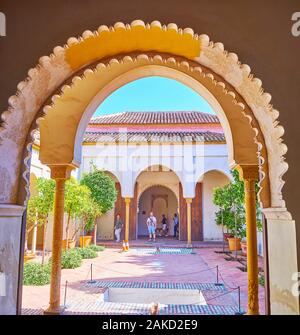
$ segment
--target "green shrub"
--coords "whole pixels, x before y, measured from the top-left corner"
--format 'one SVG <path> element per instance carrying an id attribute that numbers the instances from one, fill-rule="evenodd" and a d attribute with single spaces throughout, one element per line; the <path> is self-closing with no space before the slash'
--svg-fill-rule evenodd
<path id="1" fill-rule="evenodd" d="M 87 247 L 87 248 L 91 249 L 97 252 L 104 251 L 105 249 L 105 247 L 104 246 L 100 246 L 93 244 L 92 244 Z"/>
<path id="2" fill-rule="evenodd" d="M 87 247 L 88 248 L 76 248 L 76 251 L 80 254 L 83 259 L 87 259 L 96 258 L 98 256 L 97 251 L 96 251 L 91 248 Z"/>
<path id="3" fill-rule="evenodd" d="M 76 250 L 78 249 L 70 249 L 62 252 L 62 256 L 61 263 L 62 269 L 73 269 L 81 266 L 82 262 L 82 258 L 81 254 Z"/>
<path id="4" fill-rule="evenodd" d="M 264 287 L 265 285 L 265 279 L 264 275 L 260 275 L 259 278 L 259 284 Z"/>
<path id="5" fill-rule="evenodd" d="M 24 264 L 23 281 L 24 285 L 31 285 L 40 286 L 45 285 L 50 283 L 51 277 L 51 265 L 48 263 L 43 265 L 40 263 L 32 262 L 28 262 Z"/>

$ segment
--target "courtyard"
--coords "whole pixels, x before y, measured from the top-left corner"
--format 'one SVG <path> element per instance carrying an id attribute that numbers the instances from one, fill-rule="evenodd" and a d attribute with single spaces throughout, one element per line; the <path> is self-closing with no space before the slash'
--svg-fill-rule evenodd
<path id="1" fill-rule="evenodd" d="M 247 272 L 242 271 L 242 262 L 225 260 L 229 256 L 220 252 L 222 248 L 221 243 L 202 243 L 192 249 L 182 248 L 182 244 L 177 241 L 169 245 L 161 246 L 154 244 L 132 246 L 128 252 L 123 252 L 113 244 L 98 254 L 97 258 L 84 260 L 82 266 L 76 269 L 62 269 L 61 304 L 66 306 L 64 314 L 149 314 L 151 304 L 149 298 L 152 294 L 153 303 L 159 303 L 159 314 L 233 314 L 238 312 L 238 286 L 240 290 L 241 311 L 247 311 Z M 43 286 L 23 286 L 23 314 L 42 314 L 48 305 L 50 284 Z M 153 293 L 157 292 L 162 299 L 164 292 L 168 293 L 173 289 L 175 295 L 182 289 L 182 297 L 174 304 L 160 303 Z M 105 291 L 112 288 L 127 289 L 126 294 L 119 294 L 119 301 L 111 302 L 103 300 Z M 186 298 L 193 289 L 197 289 L 203 295 L 204 301 L 197 303 L 189 303 Z M 264 314 L 264 287 L 259 285 L 259 305 L 261 314 Z M 132 294 L 136 295 L 132 303 L 125 299 L 128 289 L 132 290 Z M 259 257 L 259 266 L 262 267 L 263 259 Z M 217 280 L 221 286 L 215 285 Z M 239 253 L 238 259 L 243 258 Z M 92 265 L 92 279 L 91 276 L 91 263 Z M 182 299 L 182 303 L 178 302 Z"/>

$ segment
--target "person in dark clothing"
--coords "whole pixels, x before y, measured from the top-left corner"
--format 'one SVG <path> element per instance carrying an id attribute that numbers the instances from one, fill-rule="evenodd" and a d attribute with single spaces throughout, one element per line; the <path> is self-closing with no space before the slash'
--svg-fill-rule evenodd
<path id="1" fill-rule="evenodd" d="M 175 213 L 173 218 L 174 232 L 174 238 L 178 237 L 177 236 L 177 233 L 179 233 L 179 219 L 177 213 Z"/>
<path id="2" fill-rule="evenodd" d="M 168 236 L 168 222 L 166 217 L 164 213 L 162 216 L 162 228 L 163 236 L 166 236 L 164 237 Z"/>
<path id="3" fill-rule="evenodd" d="M 121 219 L 120 214 L 117 214 L 115 224 L 115 230 L 116 242 L 120 242 L 121 232 L 123 227 L 123 223 Z"/>

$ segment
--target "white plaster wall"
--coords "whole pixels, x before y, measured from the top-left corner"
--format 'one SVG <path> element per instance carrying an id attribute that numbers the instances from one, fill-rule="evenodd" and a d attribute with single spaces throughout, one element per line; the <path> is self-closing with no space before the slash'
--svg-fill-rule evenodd
<path id="1" fill-rule="evenodd" d="M 133 197 L 135 181 L 139 178 L 140 173 L 150 166 L 159 165 L 169 168 L 175 173 L 182 184 L 184 197 L 189 197 L 193 198 L 195 195 L 195 184 L 203 177 L 204 173 L 212 169 L 222 171 L 229 176 L 227 146 L 224 144 L 194 144 L 188 143 L 171 145 L 166 143 L 164 144 L 153 144 L 149 145 L 145 144 L 100 144 L 95 145 L 84 145 L 82 149 L 82 162 L 81 173 L 90 171 L 90 163 L 92 162 L 99 168 L 113 173 L 121 183 L 122 197 Z"/>
<path id="2" fill-rule="evenodd" d="M 113 240 L 114 238 L 114 215 L 115 211 L 116 210 L 112 209 L 97 219 L 97 237 L 102 240 Z"/>
<path id="3" fill-rule="evenodd" d="M 20 246 L 20 240 L 22 217 L 22 210 L 14 211 L 17 213 L 11 213 L 10 205 L 0 205 L 0 274 L 1 278 L 0 285 L 0 315 L 12 315 L 16 314 L 17 296 L 17 289 L 19 270 Z"/>
<path id="4" fill-rule="evenodd" d="M 213 204 L 213 188 L 223 186 L 230 182 L 229 178 L 222 173 L 217 171 L 209 171 L 204 175 L 203 180 L 203 228 L 204 240 L 222 240 L 222 231 L 221 227 L 216 225 L 215 220 L 215 212 L 218 211 L 218 207 Z"/>

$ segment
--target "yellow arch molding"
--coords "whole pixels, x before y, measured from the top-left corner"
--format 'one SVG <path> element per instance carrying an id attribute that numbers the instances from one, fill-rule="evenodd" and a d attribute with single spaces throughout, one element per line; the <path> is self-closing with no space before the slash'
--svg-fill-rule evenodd
<path id="1" fill-rule="evenodd" d="M 86 31 L 83 35 L 82 41 L 75 38 L 68 39 L 69 48 L 66 50 L 65 59 L 72 69 L 77 69 L 95 60 L 111 56 L 135 51 L 142 52 L 146 52 L 153 51 L 161 53 L 168 53 L 187 58 L 192 60 L 200 56 L 201 46 L 201 42 L 197 35 L 195 36 L 193 30 L 189 28 L 180 31 L 175 24 L 170 24 L 166 27 L 162 27 L 160 23 L 156 21 L 146 25 L 141 20 L 136 20 L 130 25 L 125 25 L 122 23 L 116 23 L 113 29 L 106 26 L 100 26 L 97 32 Z"/>

